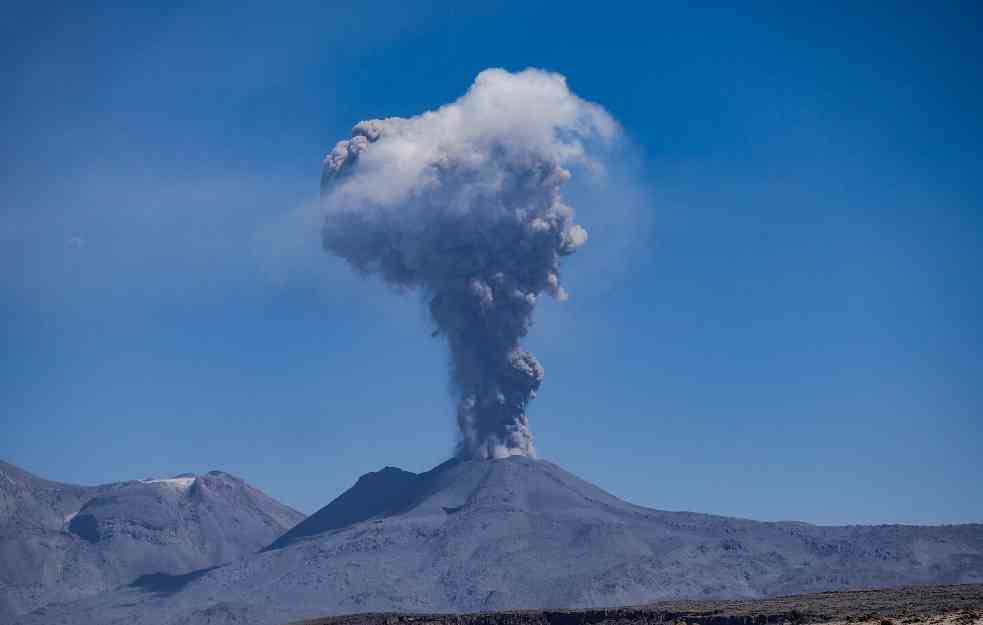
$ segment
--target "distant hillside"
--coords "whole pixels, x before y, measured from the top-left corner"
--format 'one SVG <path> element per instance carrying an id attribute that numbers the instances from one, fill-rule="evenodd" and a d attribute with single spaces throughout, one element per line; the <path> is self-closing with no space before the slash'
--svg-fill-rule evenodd
<path id="1" fill-rule="evenodd" d="M 577 608 L 634 605 L 679 598 L 762 598 L 796 593 L 926 584 L 983 582 L 983 525 L 930 527 L 892 526 L 823 527 L 793 522 L 770 523 L 687 512 L 667 512 L 631 505 L 545 461 L 516 457 L 501 460 L 448 462 L 428 472 L 415 474 L 390 468 L 363 477 L 350 490 L 273 543 L 272 548 L 221 567 L 184 578 L 162 578 L 35 614 L 22 622 L 34 624 L 166 625 L 243 623 L 269 625 L 324 615 L 379 611 L 422 612 L 468 612 L 528 608 Z"/>
<path id="2" fill-rule="evenodd" d="M 180 574 L 225 563 L 261 548 L 303 519 L 304 515 L 276 501 L 232 475 L 216 471 L 202 476 L 184 475 L 169 479 L 132 481 L 89 487 L 46 481 L 12 465 L 0 461 L 0 617 L 26 612 L 53 602 L 70 601 L 132 582 L 141 576 L 160 573 Z"/>

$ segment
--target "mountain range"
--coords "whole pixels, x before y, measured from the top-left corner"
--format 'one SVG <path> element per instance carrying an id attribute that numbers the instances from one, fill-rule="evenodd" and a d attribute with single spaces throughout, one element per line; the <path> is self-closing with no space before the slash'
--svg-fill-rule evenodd
<path id="1" fill-rule="evenodd" d="M 272 625 L 319 615 L 374 611 L 448 612 L 527 608 L 618 606 L 679 598 L 755 598 L 806 592 L 926 584 L 983 582 L 983 524 L 924 527 L 894 525 L 825 527 L 796 522 L 763 522 L 688 512 L 667 512 L 629 504 L 550 463 L 518 456 L 499 460 L 449 461 L 421 475 L 390 467 L 365 476 L 327 506 L 269 541 L 264 549 L 219 566 L 188 574 L 145 577 L 115 589 L 72 602 L 40 608 L 16 622 L 27 624 L 157 625 L 251 623 Z"/>

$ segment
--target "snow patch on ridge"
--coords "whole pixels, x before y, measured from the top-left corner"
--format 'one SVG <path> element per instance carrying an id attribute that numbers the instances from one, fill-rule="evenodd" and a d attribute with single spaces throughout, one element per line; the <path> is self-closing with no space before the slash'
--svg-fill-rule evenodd
<path id="1" fill-rule="evenodd" d="M 159 484 L 171 487 L 181 491 L 187 490 L 194 482 L 197 478 L 193 476 L 191 477 L 181 477 L 162 479 L 147 479 L 141 480 L 142 483 L 149 484 Z"/>

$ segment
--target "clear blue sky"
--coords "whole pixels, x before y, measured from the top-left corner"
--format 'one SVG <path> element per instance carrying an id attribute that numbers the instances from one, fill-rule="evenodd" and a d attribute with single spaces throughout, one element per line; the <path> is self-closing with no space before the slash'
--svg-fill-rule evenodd
<path id="1" fill-rule="evenodd" d="M 484 67 L 541 67 L 565 74 L 575 92 L 608 108 L 633 142 L 623 170 L 643 182 L 577 206 L 592 240 L 564 266 L 570 301 L 542 305 L 529 344 L 546 368 L 546 382 L 529 415 L 541 455 L 635 503 L 764 519 L 798 519 L 820 523 L 930 523 L 983 521 L 983 191 L 980 14 L 973 3 L 891 3 L 891 12 L 854 2 L 803 10 L 784 3 L 748 3 L 744 8 L 683 3 L 543 3 L 527 0 L 468 9 L 456 2 L 409 9 L 402 3 L 351 3 L 358 8 L 327 8 L 318 3 L 229 4 L 209 8 L 49 4 L 11 9 L 0 30 L 4 76 L 0 181 L 0 457 L 46 477 L 85 484 L 223 468 L 306 511 L 318 509 L 365 472 L 389 465 L 423 471 L 448 457 L 455 439 L 444 344 L 432 337 L 422 301 L 352 277 L 343 264 L 318 252 L 317 223 L 297 227 L 317 193 L 321 157 L 362 118 L 418 113 L 457 98 Z"/>

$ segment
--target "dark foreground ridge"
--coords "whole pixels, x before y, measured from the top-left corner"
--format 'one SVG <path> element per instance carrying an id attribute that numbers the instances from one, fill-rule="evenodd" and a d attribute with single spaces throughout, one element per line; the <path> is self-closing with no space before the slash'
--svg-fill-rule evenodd
<path id="1" fill-rule="evenodd" d="M 665 601 L 642 606 L 603 609 L 506 611 L 463 614 L 419 614 L 373 613 L 329 617 L 296 622 L 291 625 L 618 625 L 685 622 L 689 625 L 761 625 L 791 623 L 852 622 L 882 625 L 899 623 L 903 625 L 941 623 L 946 615 L 954 617 L 949 622 L 967 625 L 983 621 L 983 584 L 921 586 L 887 589 L 809 594 L 758 600 L 719 601 Z"/>

